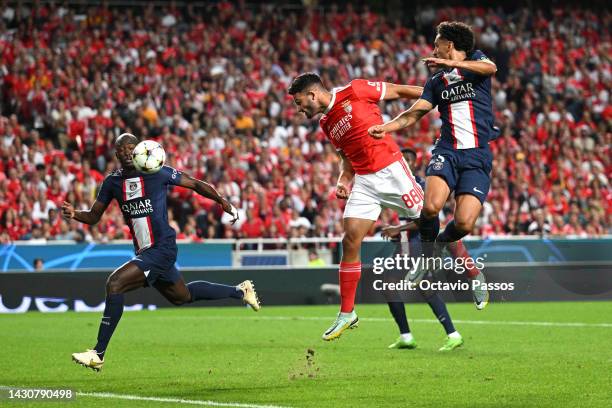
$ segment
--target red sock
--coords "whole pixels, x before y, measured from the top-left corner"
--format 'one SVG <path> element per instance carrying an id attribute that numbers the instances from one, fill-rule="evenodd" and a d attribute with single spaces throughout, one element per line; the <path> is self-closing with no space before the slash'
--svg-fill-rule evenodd
<path id="1" fill-rule="evenodd" d="M 354 309 L 355 297 L 357 288 L 361 275 L 361 262 L 350 263 L 340 262 L 339 277 L 341 300 L 341 312 L 345 313 L 349 313 Z"/>
<path id="2" fill-rule="evenodd" d="M 469 254 L 462 241 L 457 241 L 449 244 L 448 248 L 454 258 L 465 258 L 463 259 L 471 258 Z M 466 268 L 467 272 L 466 274 L 468 278 L 472 279 L 479 274 L 480 270 L 475 266 L 474 262 L 469 262 L 464 264 Z"/>

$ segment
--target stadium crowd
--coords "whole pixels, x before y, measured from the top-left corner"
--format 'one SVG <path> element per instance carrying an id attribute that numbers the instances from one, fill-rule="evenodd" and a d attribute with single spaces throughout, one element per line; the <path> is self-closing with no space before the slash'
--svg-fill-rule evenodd
<path id="1" fill-rule="evenodd" d="M 192 4 L 182 7 L 70 7 L 45 4 L 0 7 L 0 241 L 66 239 L 102 241 L 131 238 L 115 203 L 96 227 L 63 221 L 58 210 L 64 200 L 83 210 L 91 205 L 104 175 L 115 169 L 113 138 L 126 131 L 160 141 L 168 152 L 168 164 L 212 183 L 240 209 L 242 221 L 230 227 L 217 204 L 176 187 L 169 196 L 170 219 L 180 238 L 196 240 L 235 237 L 340 236 L 343 204 L 334 194 L 338 170 L 336 153 L 315 122 L 298 115 L 286 90 L 293 76 L 305 71 L 318 71 L 329 86 L 339 86 L 359 77 L 423 86 L 429 74 L 419 58 L 432 54 L 433 30 L 438 22 L 451 19 L 469 22 L 478 34 L 478 46 L 500 67 L 493 82 L 494 109 L 503 134 L 491 144 L 495 157 L 491 192 L 475 233 L 486 236 L 531 234 L 589 237 L 610 233 L 612 213 L 610 146 L 612 138 L 610 10 L 562 9 L 505 11 L 487 8 L 425 8 L 406 24 L 364 8 L 330 6 L 326 9 L 281 10 L 275 5 L 260 5 L 255 9 L 224 1 L 198 9 Z M 430 113 L 411 131 L 396 135 L 400 147 L 413 147 L 418 153 L 417 173 L 422 175 L 440 126 L 437 112 Z M 408 107 L 410 101 L 396 101 L 380 105 L 387 119 Z M 394 214 L 386 210 L 376 227 L 396 221 Z M 444 222 L 452 216 L 452 201 L 441 216 Z"/>

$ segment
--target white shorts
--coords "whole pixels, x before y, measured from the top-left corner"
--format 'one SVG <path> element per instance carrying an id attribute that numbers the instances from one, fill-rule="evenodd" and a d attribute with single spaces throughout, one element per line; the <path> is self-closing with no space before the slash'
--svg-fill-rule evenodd
<path id="1" fill-rule="evenodd" d="M 354 185 L 348 199 L 344 212 L 344 218 L 356 218 L 377 221 L 383 207 L 392 209 L 398 213 L 399 217 L 413 219 L 419 217 L 422 208 L 424 195 L 422 188 L 416 181 L 404 159 L 403 158 L 374 173 L 363 175 L 355 175 Z"/>

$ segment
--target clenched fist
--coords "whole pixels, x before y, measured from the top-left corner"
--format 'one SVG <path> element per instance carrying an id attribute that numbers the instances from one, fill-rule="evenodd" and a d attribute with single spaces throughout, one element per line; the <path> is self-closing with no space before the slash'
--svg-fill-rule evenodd
<path id="1" fill-rule="evenodd" d="M 378 139 L 383 138 L 386 133 L 385 128 L 384 130 L 384 125 L 376 125 L 369 128 L 368 131 L 371 137 Z"/>
<path id="2" fill-rule="evenodd" d="M 73 207 L 70 203 L 64 201 L 61 208 L 63 217 L 69 220 L 73 219 L 75 214 L 75 211 Z"/>
<path id="3" fill-rule="evenodd" d="M 344 184 L 339 182 L 336 187 L 336 197 L 339 199 L 347 199 L 349 195 L 349 189 Z"/>

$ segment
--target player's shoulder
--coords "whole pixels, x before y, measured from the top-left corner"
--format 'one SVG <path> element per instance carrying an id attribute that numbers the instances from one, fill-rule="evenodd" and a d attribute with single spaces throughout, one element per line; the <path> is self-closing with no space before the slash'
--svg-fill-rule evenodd
<path id="1" fill-rule="evenodd" d="M 444 74 L 444 70 L 443 69 L 437 70 L 439 71 L 434 72 L 430 78 L 430 81 L 434 82 L 432 81 L 442 80 Z"/>
<path id="2" fill-rule="evenodd" d="M 175 179 L 183 173 L 179 170 L 173 167 L 167 165 L 163 165 L 159 172 L 155 173 L 163 177 Z"/>
<path id="3" fill-rule="evenodd" d="M 367 81 L 366 79 L 360 78 L 356 78 L 352 80 L 345 86 L 349 87 L 348 86 L 352 87 L 355 86 L 359 86 L 364 85 Z"/>
<path id="4" fill-rule="evenodd" d="M 163 165 L 160 170 L 160 172 L 164 172 L 169 173 L 179 172 L 179 170 L 173 167 L 167 165 Z"/>
<path id="5" fill-rule="evenodd" d="M 470 55 L 468 59 L 471 60 L 475 61 L 482 60 L 489 60 L 489 59 L 481 50 L 477 49 L 475 49 Z"/>
<path id="6" fill-rule="evenodd" d="M 355 82 L 360 80 L 354 79 L 347 84 L 333 88 L 333 92 L 337 95 L 346 91 L 349 91 L 353 89 L 355 85 L 359 86 L 359 82 Z"/>
<path id="7" fill-rule="evenodd" d="M 377 81 L 360 78 L 354 78 L 350 83 L 343 87 L 338 89 L 337 93 L 342 93 L 343 95 L 352 99 L 363 99 L 361 98 L 369 99 L 372 97 L 371 93 L 374 88 L 379 93 L 384 87 L 384 83 L 380 81 Z M 342 92 L 346 90 L 346 93 Z"/>
<path id="8" fill-rule="evenodd" d="M 383 82 L 378 80 L 374 80 L 361 78 L 356 78 L 352 80 L 351 81 L 351 82 L 341 89 L 352 88 L 357 90 L 357 91 L 361 89 L 368 89 L 373 86 L 379 89 Z"/>
<path id="9" fill-rule="evenodd" d="M 105 181 L 111 181 L 123 178 L 124 173 L 123 168 L 119 168 L 119 169 L 114 170 L 107 174 L 104 180 Z"/>

